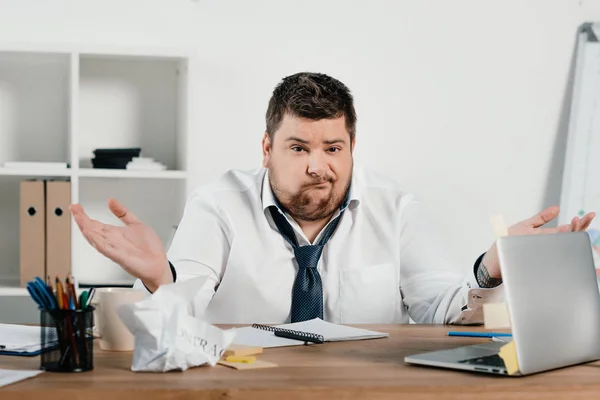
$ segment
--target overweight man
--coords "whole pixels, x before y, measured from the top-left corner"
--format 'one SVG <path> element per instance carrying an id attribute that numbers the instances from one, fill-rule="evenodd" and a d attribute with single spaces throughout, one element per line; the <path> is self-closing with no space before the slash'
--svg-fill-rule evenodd
<path id="1" fill-rule="evenodd" d="M 301 321 L 318 317 L 336 323 L 408 323 L 410 317 L 417 323 L 447 323 L 470 324 L 482 322 L 481 304 L 502 299 L 502 279 L 495 245 L 476 259 L 471 273 L 463 277 L 433 242 L 421 206 L 412 194 L 404 192 L 394 180 L 353 164 L 353 153 L 356 143 L 356 114 L 351 93 L 343 83 L 327 75 L 316 73 L 297 73 L 283 79 L 274 89 L 266 114 L 266 131 L 262 139 L 263 167 L 249 171 L 229 171 L 213 183 L 197 188 L 188 199 L 183 216 L 167 253 L 155 232 L 115 199 L 109 200 L 108 207 L 122 222 L 124 226 L 111 226 L 89 218 L 79 204 L 70 206 L 73 216 L 83 235 L 93 247 L 138 279 L 134 286 L 153 293 L 162 285 L 196 278 L 198 292 L 194 300 L 195 315 L 214 323 L 280 323 Z M 594 217 L 593 213 L 573 218 L 570 224 L 551 228 L 542 227 L 558 215 L 558 207 L 551 207 L 509 228 L 510 235 L 579 231 L 586 229 Z"/>

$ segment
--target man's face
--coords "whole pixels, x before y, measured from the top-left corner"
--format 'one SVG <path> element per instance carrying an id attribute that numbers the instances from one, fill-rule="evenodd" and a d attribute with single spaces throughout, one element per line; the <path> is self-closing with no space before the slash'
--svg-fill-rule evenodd
<path id="1" fill-rule="evenodd" d="M 340 206 L 350 185 L 353 165 L 352 151 L 354 146 L 346 129 L 344 116 L 334 119 L 311 120 L 285 115 L 279 128 L 275 133 L 272 143 L 267 133 L 263 139 L 263 166 L 269 169 L 269 180 L 273 191 L 279 201 L 296 220 L 315 221 L 330 217 Z"/>

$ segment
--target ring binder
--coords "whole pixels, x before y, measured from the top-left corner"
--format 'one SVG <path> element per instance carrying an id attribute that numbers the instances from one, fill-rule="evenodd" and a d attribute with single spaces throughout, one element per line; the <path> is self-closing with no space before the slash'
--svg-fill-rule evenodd
<path id="1" fill-rule="evenodd" d="M 292 339 L 308 342 L 319 343 L 324 343 L 325 340 L 323 335 L 318 334 L 287 329 L 279 328 L 272 326 L 264 325 L 255 323 L 251 326 L 254 328 L 272 332 L 277 336 Z"/>

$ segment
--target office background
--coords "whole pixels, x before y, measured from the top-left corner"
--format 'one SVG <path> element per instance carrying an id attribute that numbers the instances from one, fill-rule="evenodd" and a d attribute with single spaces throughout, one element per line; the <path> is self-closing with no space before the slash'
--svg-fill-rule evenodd
<path id="1" fill-rule="evenodd" d="M 303 70 L 325 72 L 345 82 L 354 93 L 359 117 L 355 160 L 387 173 L 421 198 L 429 210 L 437 233 L 457 261 L 458 268 L 469 269 L 476 256 L 494 240 L 488 216 L 501 212 L 510 223 L 527 217 L 544 207 L 559 202 L 566 133 L 569 79 L 577 27 L 583 21 L 600 20 L 600 1 L 570 0 L 503 0 L 335 1 L 119 0 L 0 0 L 0 38 L 18 43 L 108 43 L 137 46 L 187 46 L 197 49 L 199 55 L 196 103 L 197 131 L 191 133 L 189 145 L 196 151 L 189 161 L 190 186 L 201 185 L 230 168 L 252 168 L 261 164 L 260 141 L 264 128 L 264 115 L 271 90 L 283 76 Z"/>

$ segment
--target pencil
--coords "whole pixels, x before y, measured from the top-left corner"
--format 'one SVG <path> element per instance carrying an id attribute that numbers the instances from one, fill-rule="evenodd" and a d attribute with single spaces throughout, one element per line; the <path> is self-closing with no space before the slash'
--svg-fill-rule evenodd
<path id="1" fill-rule="evenodd" d="M 67 341 L 70 340 L 71 342 L 71 348 L 73 355 L 75 358 L 74 362 L 78 364 L 79 360 L 78 352 L 76 347 L 76 343 L 74 335 L 74 328 L 70 317 L 67 311 L 64 315 L 63 326 L 62 325 L 63 333 Z M 63 310 L 69 310 L 69 301 L 66 294 L 62 284 L 58 276 L 56 277 L 57 297 L 59 308 Z M 64 352 L 67 352 L 69 347 L 67 347 Z M 66 282 L 65 285 L 69 285 Z"/>
<path id="2" fill-rule="evenodd" d="M 483 337 L 487 338 L 496 337 L 512 337 L 511 333 L 489 332 L 470 332 L 460 331 L 456 332 L 454 331 L 450 331 L 449 333 L 448 331 L 448 336 L 452 336 L 473 337 Z"/>
<path id="3" fill-rule="evenodd" d="M 66 279 L 68 286 L 69 294 L 73 301 L 75 308 L 75 309 L 79 309 L 79 303 L 77 298 L 73 281 L 72 275 L 69 275 Z"/>
<path id="4" fill-rule="evenodd" d="M 56 289 L 56 298 L 59 310 L 60 309 L 64 309 L 65 307 L 63 303 L 63 296 L 64 294 L 61 282 L 60 281 L 58 276 L 57 276 L 55 281 Z"/>
<path id="5" fill-rule="evenodd" d="M 50 275 L 48 275 L 47 278 L 47 282 L 46 282 L 48 287 L 52 293 L 54 291 L 53 288 Z"/>

